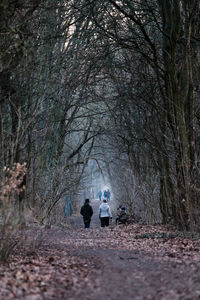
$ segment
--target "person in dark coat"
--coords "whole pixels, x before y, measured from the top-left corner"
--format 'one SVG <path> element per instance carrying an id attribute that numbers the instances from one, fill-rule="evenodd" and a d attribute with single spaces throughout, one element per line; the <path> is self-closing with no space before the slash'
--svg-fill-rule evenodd
<path id="1" fill-rule="evenodd" d="M 93 210 L 91 205 L 89 203 L 89 199 L 85 199 L 85 203 L 84 204 L 81 208 L 80 213 L 83 217 L 83 221 L 84 221 L 85 228 L 89 228 L 90 226 L 91 218 L 93 214 Z"/>

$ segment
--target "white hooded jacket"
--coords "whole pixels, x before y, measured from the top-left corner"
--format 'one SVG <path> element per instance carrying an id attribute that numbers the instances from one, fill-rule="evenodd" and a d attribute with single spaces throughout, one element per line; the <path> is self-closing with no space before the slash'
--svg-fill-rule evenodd
<path id="1" fill-rule="evenodd" d="M 98 214 L 99 212 L 99 216 L 100 218 L 107 217 L 112 217 L 111 211 L 109 205 L 107 203 L 103 202 L 100 206 L 99 209 Z"/>

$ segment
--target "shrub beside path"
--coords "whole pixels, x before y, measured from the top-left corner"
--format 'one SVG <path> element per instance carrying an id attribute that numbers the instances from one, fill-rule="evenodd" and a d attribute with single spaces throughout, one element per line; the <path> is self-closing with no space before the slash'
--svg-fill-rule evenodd
<path id="1" fill-rule="evenodd" d="M 171 226 L 152 226 L 135 224 L 126 226 L 111 226 L 107 228 L 100 228 L 97 211 L 100 202 L 94 200 L 92 204 L 95 212 L 90 229 L 84 229 L 81 216 L 70 217 L 70 226 L 62 227 L 42 228 L 38 226 L 28 228 L 24 234 L 24 245 L 19 247 L 8 264 L 0 266 L 0 299 L 40 300 L 44 299 L 93 300 L 144 299 L 165 300 L 200 299 L 200 241 L 197 235 L 177 232 Z"/>

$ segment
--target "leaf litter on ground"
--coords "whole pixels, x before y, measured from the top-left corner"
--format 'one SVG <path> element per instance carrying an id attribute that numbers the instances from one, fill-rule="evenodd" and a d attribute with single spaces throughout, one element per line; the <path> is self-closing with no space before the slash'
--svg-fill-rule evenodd
<path id="1" fill-rule="evenodd" d="M 111 226 L 107 228 L 81 229 L 72 230 L 69 228 L 62 228 L 42 229 L 43 233 L 43 240 L 39 246 L 32 253 L 27 251 L 27 247 L 32 246 L 27 243 L 26 248 L 22 245 L 17 248 L 16 252 L 10 259 L 8 264 L 0 265 L 0 291 L 3 299 L 38 299 L 52 299 L 56 295 L 58 299 L 62 299 L 64 293 L 74 291 L 90 285 L 96 284 L 93 275 L 93 271 L 97 269 L 98 262 L 95 261 L 95 257 L 87 258 L 78 255 L 77 250 L 81 251 L 84 249 L 113 249 L 135 251 L 141 255 L 148 255 L 159 261 L 172 261 L 177 264 L 184 264 L 200 263 L 200 240 L 197 234 L 191 233 L 184 233 L 176 231 L 172 226 L 157 225 L 153 226 L 147 225 L 135 224 L 124 226 Z M 34 230 L 29 229 L 29 240 L 34 237 Z M 134 260 L 138 257 L 131 256 L 126 259 Z"/>

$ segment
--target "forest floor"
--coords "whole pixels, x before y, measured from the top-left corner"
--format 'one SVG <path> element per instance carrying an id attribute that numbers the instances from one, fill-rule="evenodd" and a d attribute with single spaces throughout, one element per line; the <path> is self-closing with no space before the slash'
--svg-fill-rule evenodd
<path id="1" fill-rule="evenodd" d="M 0 265 L 0 299 L 47 300 L 56 299 L 79 300 L 104 300 L 133 299 L 137 300 L 146 299 L 153 300 L 200 299 L 200 238 L 190 234 L 177 232 L 172 227 L 158 225 L 152 226 L 137 224 L 126 226 L 122 225 L 116 226 L 112 225 L 107 228 L 100 228 L 97 212 L 99 203 L 96 199 L 92 204 L 95 212 L 90 229 L 84 229 L 81 216 L 70 217 L 70 225 L 63 227 L 42 228 L 38 226 L 26 228 L 23 246 L 18 247 L 8 263 Z"/>

